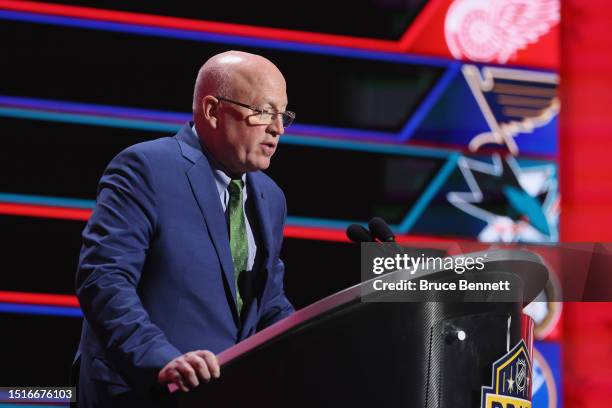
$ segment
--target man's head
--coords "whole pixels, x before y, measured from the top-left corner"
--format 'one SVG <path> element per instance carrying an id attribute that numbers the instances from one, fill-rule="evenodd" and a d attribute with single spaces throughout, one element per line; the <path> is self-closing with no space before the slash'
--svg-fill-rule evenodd
<path id="1" fill-rule="evenodd" d="M 196 128 L 202 141 L 215 160 L 221 164 L 232 175 L 236 176 L 248 172 L 267 168 L 279 142 L 279 138 L 284 132 L 281 115 L 273 115 L 271 120 L 262 120 L 258 112 L 238 104 L 274 112 L 283 112 L 287 105 L 286 85 L 284 77 L 276 66 L 268 60 L 260 56 L 243 52 L 230 51 L 213 56 L 201 67 L 196 80 L 193 102 L 193 112 Z"/>

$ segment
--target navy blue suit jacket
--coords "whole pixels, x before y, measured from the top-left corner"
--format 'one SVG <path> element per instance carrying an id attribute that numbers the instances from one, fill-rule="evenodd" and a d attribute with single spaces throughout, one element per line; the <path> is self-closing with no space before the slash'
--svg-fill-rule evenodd
<path id="1" fill-rule="evenodd" d="M 226 222 L 210 165 L 190 124 L 186 124 L 177 135 L 134 145 L 117 155 L 108 166 L 99 183 L 96 207 L 83 233 L 83 241 L 76 281 L 77 295 L 85 317 L 77 359 L 80 363 L 79 392 L 80 406 L 117 406 L 124 402 L 128 405 L 138 402 L 152 405 L 151 393 L 156 387 L 157 374 L 170 360 L 186 352 L 203 349 L 218 353 L 292 313 L 293 308 L 283 291 L 284 266 L 279 257 L 286 214 L 286 203 L 282 191 L 269 177 L 259 171 L 247 174 L 248 197 L 253 200 L 258 236 L 259 266 L 253 270 L 252 296 L 246 300 L 241 319 L 236 308 L 234 274 Z"/>

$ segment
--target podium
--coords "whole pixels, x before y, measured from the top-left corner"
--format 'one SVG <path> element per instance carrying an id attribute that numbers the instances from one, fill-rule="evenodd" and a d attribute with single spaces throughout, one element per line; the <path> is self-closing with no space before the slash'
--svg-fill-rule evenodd
<path id="1" fill-rule="evenodd" d="M 366 281 L 314 303 L 220 354 L 221 377 L 187 393 L 175 393 L 174 397 L 178 407 L 385 407 L 472 408 L 481 406 L 481 386 L 490 386 L 492 365 L 522 339 L 523 307 L 534 299 L 544 286 L 548 277 L 547 268 L 538 256 L 528 251 L 505 251 L 489 251 L 484 269 L 473 272 L 486 279 L 510 279 L 517 291 L 515 301 L 497 302 L 491 299 L 449 297 L 446 293 L 441 300 L 432 295 L 425 301 L 385 301 L 373 290 L 371 281 Z M 446 281 L 469 277 L 468 273 L 460 275 L 448 270 L 434 270 L 422 274 L 406 275 L 404 271 L 391 272 L 384 277 L 393 281 L 401 278 Z"/>

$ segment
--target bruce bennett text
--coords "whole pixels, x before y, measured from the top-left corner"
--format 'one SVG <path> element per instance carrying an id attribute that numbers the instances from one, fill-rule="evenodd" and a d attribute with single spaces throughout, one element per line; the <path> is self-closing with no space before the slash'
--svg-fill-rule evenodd
<path id="1" fill-rule="evenodd" d="M 502 280 L 495 282 L 471 282 L 467 280 L 460 280 L 457 282 L 431 282 L 424 279 L 418 280 L 401 280 L 398 282 L 384 282 L 381 278 L 373 281 L 373 290 L 382 291 L 469 291 L 510 291 L 510 282 L 506 280 Z"/>

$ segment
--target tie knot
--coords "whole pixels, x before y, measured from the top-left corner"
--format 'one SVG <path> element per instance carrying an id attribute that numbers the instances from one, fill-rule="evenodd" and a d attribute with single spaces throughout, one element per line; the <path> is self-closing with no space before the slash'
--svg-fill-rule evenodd
<path id="1" fill-rule="evenodd" d="M 244 184 L 242 179 L 232 179 L 229 185 L 228 186 L 228 190 L 230 194 L 230 196 L 238 196 L 240 195 L 242 191 L 243 185 Z"/>

